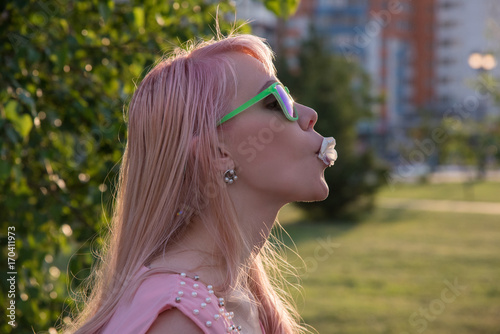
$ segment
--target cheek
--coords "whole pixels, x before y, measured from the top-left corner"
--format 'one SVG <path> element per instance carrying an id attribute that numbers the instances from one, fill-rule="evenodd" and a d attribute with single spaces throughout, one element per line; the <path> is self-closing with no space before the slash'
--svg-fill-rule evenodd
<path id="1" fill-rule="evenodd" d="M 269 154 L 276 152 L 280 147 L 286 149 L 286 140 L 283 140 L 283 133 L 286 132 L 286 128 L 280 120 L 276 117 L 262 119 L 258 122 L 247 123 L 245 126 L 241 126 L 233 132 L 231 140 L 232 150 L 235 158 L 241 167 L 262 162 L 268 159 Z"/>
<path id="2" fill-rule="evenodd" d="M 271 127 L 264 127 L 250 134 L 246 133 L 245 136 L 240 137 L 240 141 L 235 143 L 237 160 L 242 174 L 248 181 L 255 184 L 263 182 L 262 186 L 281 183 L 287 183 L 292 179 L 296 179 L 311 161 L 307 161 L 304 148 L 300 147 L 301 143 L 296 133 L 294 134 L 293 128 L 284 127 L 282 128 L 274 127 L 275 132 Z M 286 184 L 281 186 L 282 189 Z"/>
<path id="3" fill-rule="evenodd" d="M 278 198 L 286 202 L 309 200 L 320 200 L 325 198 L 329 192 L 322 175 L 321 165 L 313 152 L 305 135 L 297 123 L 286 123 L 278 119 L 268 118 L 256 123 L 255 119 L 250 122 L 243 123 L 240 127 L 234 129 L 230 142 L 231 152 L 237 167 L 238 183 L 247 189 L 251 189 L 262 196 L 274 199 Z"/>
<path id="4" fill-rule="evenodd" d="M 282 128 L 274 128 L 282 131 L 273 131 L 269 128 L 261 127 L 256 131 L 241 130 L 239 134 L 232 139 L 233 155 L 238 168 L 238 182 L 246 188 L 252 189 L 264 196 L 269 196 L 274 199 L 279 198 L 286 202 L 316 200 L 322 200 L 328 195 L 328 189 L 322 176 L 320 165 L 315 159 L 315 155 L 306 144 L 307 142 L 294 127 L 292 123 Z"/>
<path id="5" fill-rule="evenodd" d="M 285 127 L 270 127 L 267 123 L 266 126 L 257 128 L 255 131 L 244 131 L 234 143 L 234 149 L 238 161 L 241 167 L 276 165 L 280 165 L 280 161 L 290 156 L 295 151 L 292 137 Z"/>

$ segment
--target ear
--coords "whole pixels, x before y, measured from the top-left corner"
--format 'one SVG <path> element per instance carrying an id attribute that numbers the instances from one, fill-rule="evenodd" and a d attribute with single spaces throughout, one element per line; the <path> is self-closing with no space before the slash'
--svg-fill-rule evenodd
<path id="1" fill-rule="evenodd" d="M 215 162 L 216 165 L 219 170 L 223 173 L 229 169 L 233 169 L 235 168 L 235 164 L 233 159 L 229 151 L 225 145 L 221 143 L 218 147 L 218 156 Z"/>

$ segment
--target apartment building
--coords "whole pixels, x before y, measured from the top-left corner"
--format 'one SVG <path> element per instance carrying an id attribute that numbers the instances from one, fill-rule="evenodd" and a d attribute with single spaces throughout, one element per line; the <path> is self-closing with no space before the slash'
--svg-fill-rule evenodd
<path id="1" fill-rule="evenodd" d="M 480 74 L 485 72 L 500 77 L 500 66 L 496 66 L 497 58 L 500 53 L 500 1 L 495 0 L 302 0 L 297 14 L 286 22 L 286 29 L 276 29 L 276 25 L 285 24 L 276 19 L 266 18 L 267 31 L 262 36 L 274 41 L 282 39 L 282 46 L 291 67 L 298 66 L 297 59 L 301 41 L 307 37 L 308 29 L 311 24 L 324 41 L 325 48 L 333 53 L 342 55 L 351 61 L 358 61 L 371 76 L 374 93 L 384 97 L 384 103 L 375 110 L 378 119 L 372 126 L 373 135 L 384 139 L 385 143 L 396 142 L 400 143 L 409 140 L 408 132 L 422 122 L 422 115 L 431 113 L 438 118 L 456 108 L 470 108 L 468 116 L 475 117 L 498 113 L 498 109 L 486 93 L 480 94 L 477 82 Z M 256 16 L 252 17 L 252 11 L 259 12 L 265 7 L 256 1 L 240 0 L 240 4 L 251 3 L 249 12 L 245 12 L 246 17 L 261 22 Z M 488 57 L 487 66 L 471 65 L 471 56 Z M 283 36 L 276 37 L 276 31 Z"/>

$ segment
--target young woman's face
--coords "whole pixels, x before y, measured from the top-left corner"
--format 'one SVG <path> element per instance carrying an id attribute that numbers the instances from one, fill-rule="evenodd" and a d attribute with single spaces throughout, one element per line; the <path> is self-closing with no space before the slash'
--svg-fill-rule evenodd
<path id="1" fill-rule="evenodd" d="M 277 203 L 284 204 L 296 201 L 312 201 L 325 199 L 328 195 L 328 187 L 324 179 L 323 171 L 327 166 L 317 157 L 323 138 L 313 128 L 317 120 L 317 115 L 315 111 L 305 106 L 295 103 L 299 119 L 295 121 L 289 121 L 285 116 L 275 98 L 271 95 L 221 125 L 224 136 L 224 140 L 235 164 L 238 179 L 231 187 L 242 187 L 270 203 Z M 236 65 L 237 77 L 237 94 L 231 105 L 232 111 L 278 80 L 274 77 L 265 73 L 262 64 L 251 56 L 235 53 L 233 58 Z"/>

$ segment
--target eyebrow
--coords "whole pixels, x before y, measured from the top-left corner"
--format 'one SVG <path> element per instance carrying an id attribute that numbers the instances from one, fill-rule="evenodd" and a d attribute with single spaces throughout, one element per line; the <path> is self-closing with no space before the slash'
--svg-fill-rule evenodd
<path id="1" fill-rule="evenodd" d="M 267 81 L 257 93 L 258 94 L 265 90 L 267 88 L 272 84 L 278 81 L 276 80 L 271 80 Z"/>

